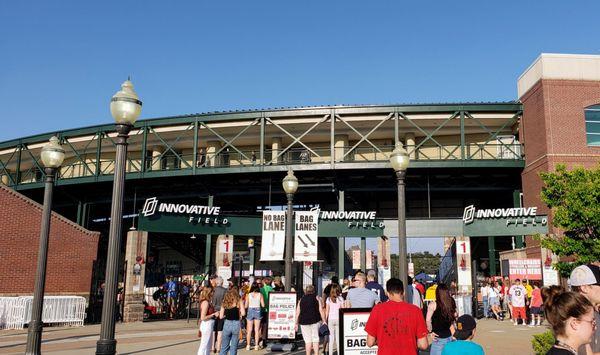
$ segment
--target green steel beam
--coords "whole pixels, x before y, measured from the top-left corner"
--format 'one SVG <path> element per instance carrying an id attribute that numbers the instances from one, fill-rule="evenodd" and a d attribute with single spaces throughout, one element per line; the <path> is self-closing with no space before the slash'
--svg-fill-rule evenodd
<path id="1" fill-rule="evenodd" d="M 259 146 L 260 153 L 259 151 L 260 159 L 260 164 L 258 165 L 264 165 L 265 163 L 264 157 L 265 149 L 265 117 L 261 115 L 260 122 L 260 148 Z"/>
<path id="2" fill-rule="evenodd" d="M 146 169 L 147 151 L 147 143 L 148 129 L 146 125 L 144 123 L 144 126 L 140 128 L 143 130 L 142 146 L 141 149 L 142 149 L 141 156 L 142 163 L 141 170 L 141 175 L 142 175 L 146 172 L 147 168 Z"/>
<path id="3" fill-rule="evenodd" d="M 196 172 L 197 167 L 198 163 L 198 131 L 199 127 L 197 118 L 196 120 L 195 118 L 194 125 L 194 129 L 193 156 L 193 162 L 192 167 L 194 175 Z"/>
<path id="4" fill-rule="evenodd" d="M 170 126 L 180 124 L 190 123 L 197 119 L 203 122 L 228 121 L 236 121 L 254 119 L 259 115 L 274 117 L 318 115 L 329 114 L 333 108 L 339 114 L 356 114 L 387 113 L 394 111 L 408 113 L 447 112 L 463 111 L 498 112 L 513 112 L 522 111 L 523 107 L 520 103 L 507 102 L 509 103 L 472 104 L 406 105 L 337 106 L 332 106 L 297 108 L 235 112 L 214 113 L 174 116 L 140 120 L 135 123 L 134 128 L 140 128 L 147 124 L 154 126 Z M 60 131 L 65 136 L 73 136 L 92 135 L 99 131 L 113 132 L 115 128 L 113 123 Z M 47 140 L 57 132 L 50 132 L 42 134 L 29 136 L 3 142 L 0 142 L 0 149 L 12 147 L 20 143 L 35 143 Z"/>
<path id="5" fill-rule="evenodd" d="M 330 163 L 331 169 L 335 168 L 336 161 L 335 152 L 335 119 L 336 121 L 335 115 L 335 111 L 331 109 L 330 116 Z"/>
<path id="6" fill-rule="evenodd" d="M 364 141 L 368 142 L 370 144 L 374 147 L 380 152 L 382 153 L 373 143 L 368 140 L 368 137 L 374 132 L 382 125 L 386 122 L 391 118 L 394 117 L 394 113 L 390 113 L 374 127 L 365 135 L 363 135 L 360 133 L 353 127 L 348 123 L 342 120 L 343 124 L 344 123 L 361 136 L 361 139 L 351 148 L 346 152 L 345 153 L 343 157 L 345 160 L 345 157 L 353 151 Z"/>
<path id="7" fill-rule="evenodd" d="M 464 118 L 465 120 L 465 113 L 464 111 L 460 111 L 460 139 L 461 155 L 461 159 L 464 160 L 465 158 L 465 127 L 464 122 L 465 124 Z"/>

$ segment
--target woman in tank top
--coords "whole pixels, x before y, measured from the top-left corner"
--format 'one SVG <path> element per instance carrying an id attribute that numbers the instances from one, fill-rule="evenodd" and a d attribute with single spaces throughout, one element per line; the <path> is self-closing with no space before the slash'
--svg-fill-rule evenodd
<path id="1" fill-rule="evenodd" d="M 338 344 L 339 334 L 339 309 L 343 307 L 344 300 L 341 296 L 341 289 L 339 285 L 335 284 L 331 287 L 330 293 L 326 300 L 326 310 L 325 314 L 326 318 L 325 321 L 328 326 L 329 330 L 329 348 L 328 350 L 330 355 L 333 355 L 334 344 L 335 344 L 339 355 L 340 351 L 340 345 Z"/>
<path id="2" fill-rule="evenodd" d="M 236 355 L 238 347 L 240 330 L 240 319 L 246 314 L 243 302 L 241 300 L 238 288 L 233 285 L 225 294 L 220 312 L 220 318 L 225 320 L 222 333 L 222 340 L 221 344 L 220 355 L 225 355 L 229 351 L 230 355 Z"/>
<path id="3" fill-rule="evenodd" d="M 261 332 L 260 326 L 262 317 L 260 309 L 265 307 L 264 299 L 260 291 L 260 288 L 256 282 L 251 285 L 250 291 L 246 299 L 245 306 L 248 310 L 247 315 L 247 330 L 246 334 L 247 340 L 246 350 L 250 350 L 251 338 L 253 328 L 254 326 L 255 338 L 255 350 L 259 350 L 259 343 Z"/>
<path id="4" fill-rule="evenodd" d="M 200 346 L 196 355 L 210 355 L 212 344 L 214 323 L 214 319 L 218 316 L 218 312 L 215 312 L 214 308 L 211 303 L 211 301 L 213 294 L 213 289 L 205 286 L 200 293 L 200 324 L 199 335 L 201 338 Z"/>
<path id="5" fill-rule="evenodd" d="M 303 338 L 305 342 L 306 355 L 310 355 L 313 350 L 314 350 L 315 355 L 318 355 L 319 351 L 319 327 L 321 320 L 326 318 L 325 317 L 320 300 L 316 297 L 314 285 L 308 285 L 305 289 L 305 294 L 298 303 L 296 314 L 296 331 L 298 324 L 300 325 Z"/>
<path id="6" fill-rule="evenodd" d="M 455 330 L 454 325 L 456 318 L 456 304 L 454 300 L 451 296 L 448 287 L 442 283 L 437 286 L 436 293 L 436 301 L 429 304 L 426 320 L 428 328 L 431 333 L 433 333 L 433 340 L 431 344 L 430 355 L 441 355 L 443 349 L 446 344 L 452 341 L 452 336 Z"/>

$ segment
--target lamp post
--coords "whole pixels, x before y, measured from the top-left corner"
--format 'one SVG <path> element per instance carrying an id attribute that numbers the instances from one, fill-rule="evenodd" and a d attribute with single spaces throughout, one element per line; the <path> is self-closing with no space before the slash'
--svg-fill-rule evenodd
<path id="1" fill-rule="evenodd" d="M 390 157 L 390 162 L 393 169 L 395 170 L 397 179 L 398 203 L 398 228 L 399 250 L 399 275 L 404 285 L 405 291 L 407 288 L 408 275 L 407 260 L 407 248 L 406 227 L 405 204 L 405 178 L 410 159 L 406 151 L 401 144 L 397 144 Z"/>
<path id="2" fill-rule="evenodd" d="M 102 319 L 100 338 L 97 343 L 96 354 L 116 354 L 115 325 L 115 312 L 121 241 L 123 192 L 124 188 L 124 180 L 128 135 L 133 125 L 141 112 L 142 104 L 134 90 L 133 85 L 130 80 L 126 80 L 121 86 L 121 90 L 112 97 L 110 104 L 110 111 L 116 122 L 117 137 L 116 142 L 116 158 L 115 162 L 110 224 L 107 261 L 105 277 L 105 291 L 103 300 Z"/>
<path id="3" fill-rule="evenodd" d="M 45 186 L 39 245 L 35 284 L 31 320 L 28 326 L 28 332 L 26 348 L 26 354 L 41 354 L 42 327 L 43 324 L 42 319 L 43 303 L 45 284 L 47 260 L 49 238 L 51 214 L 53 187 L 56 171 L 61 165 L 64 159 L 65 151 L 59 143 L 58 138 L 53 136 L 45 146 L 41 149 L 41 159 L 44 166 L 45 178 Z"/>
<path id="4" fill-rule="evenodd" d="M 287 205 L 285 249 L 285 289 L 288 293 L 291 289 L 292 268 L 293 256 L 293 205 L 292 203 L 294 194 L 298 188 L 298 181 L 291 169 L 289 169 L 286 177 L 283 179 L 282 184 L 287 197 Z"/>

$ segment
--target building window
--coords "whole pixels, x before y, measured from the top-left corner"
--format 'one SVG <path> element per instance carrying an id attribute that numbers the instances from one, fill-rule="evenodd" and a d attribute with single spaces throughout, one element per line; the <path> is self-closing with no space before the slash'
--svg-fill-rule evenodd
<path id="1" fill-rule="evenodd" d="M 586 135 L 587 141 L 587 145 L 592 146 L 600 146 L 600 105 L 596 105 L 585 108 L 585 113 Z"/>

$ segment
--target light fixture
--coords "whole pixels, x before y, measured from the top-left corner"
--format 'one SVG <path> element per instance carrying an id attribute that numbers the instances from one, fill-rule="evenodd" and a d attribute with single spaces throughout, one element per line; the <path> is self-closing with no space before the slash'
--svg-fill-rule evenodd
<path id="1" fill-rule="evenodd" d="M 192 236 L 191 235 L 190 239 L 194 239 L 192 240 L 196 239 L 196 237 L 193 233 Z"/>
<path id="2" fill-rule="evenodd" d="M 110 108 L 111 113 L 117 124 L 122 124 L 132 126 L 141 113 L 142 103 L 134 90 L 132 82 L 128 79 L 121 86 L 121 90 L 116 93 L 111 99 Z"/>
<path id="3" fill-rule="evenodd" d="M 55 169 L 61 166 L 64 160 L 65 154 L 64 148 L 60 145 L 57 136 L 53 136 L 46 145 L 42 148 L 41 153 L 41 158 L 42 162 L 46 168 L 51 168 Z"/>
<path id="4" fill-rule="evenodd" d="M 401 144 L 397 144 L 395 148 L 390 156 L 390 162 L 392 167 L 396 172 L 403 171 L 407 170 L 410 160 L 407 151 L 403 148 Z"/>
<path id="5" fill-rule="evenodd" d="M 282 184 L 283 188 L 287 195 L 288 194 L 293 194 L 297 191 L 298 187 L 298 179 L 295 177 L 292 169 L 289 169 L 287 174 L 285 178 L 283 179 Z"/>

